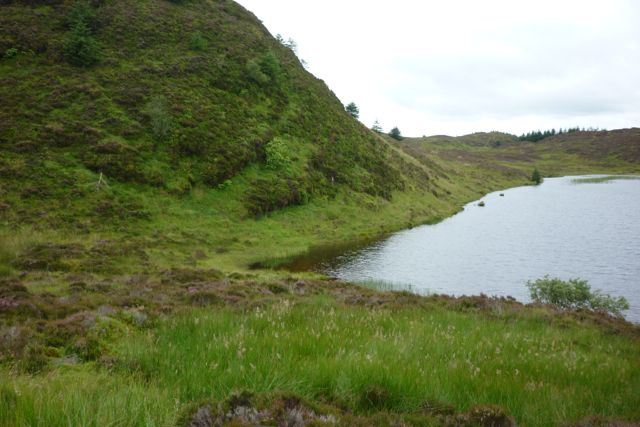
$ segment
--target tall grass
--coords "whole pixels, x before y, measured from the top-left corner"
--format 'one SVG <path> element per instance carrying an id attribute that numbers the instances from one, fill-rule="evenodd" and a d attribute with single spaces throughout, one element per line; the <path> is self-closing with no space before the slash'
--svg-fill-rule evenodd
<path id="1" fill-rule="evenodd" d="M 20 252 L 30 245 L 42 241 L 42 233 L 29 230 L 17 230 L 5 231 L 0 228 L 0 277 L 10 274 L 13 270 L 13 264 Z"/>
<path id="2" fill-rule="evenodd" d="M 561 329 L 534 315 L 505 319 L 493 319 L 441 309 L 398 308 L 393 310 L 345 307 L 325 298 L 306 303 L 293 304 L 285 300 L 273 306 L 241 312 L 228 309 L 198 310 L 162 321 L 157 330 L 133 335 L 119 343 L 115 368 L 110 372 L 87 366 L 58 368 L 44 375 L 15 377 L 0 370 L 0 426 L 153 426 L 172 425 L 186 404 L 203 399 L 225 399 L 234 391 L 270 392 L 281 391 L 296 393 L 308 399 L 322 399 L 364 414 L 373 411 L 413 413 L 425 407 L 453 406 L 462 412 L 477 404 L 501 404 L 519 423 L 529 425 L 555 425 L 593 415 L 640 420 L 640 349 L 636 338 L 608 335 L 595 328 L 567 324 Z"/>
<path id="3" fill-rule="evenodd" d="M 593 328 L 556 329 L 541 320 L 521 320 L 511 323 L 442 310 L 428 311 L 407 308 L 396 311 L 344 308 L 326 301 L 293 306 L 285 301 L 276 306 L 242 315 L 231 311 L 200 311 L 166 321 L 155 334 L 135 337 L 121 347 L 123 360 L 161 389 L 170 389 L 181 402 L 213 397 L 222 399 L 234 391 L 267 392 L 277 390 L 293 392 L 310 399 L 326 399 L 362 412 L 370 409 L 415 412 L 426 402 L 441 402 L 465 410 L 476 404 L 496 404 L 504 406 L 518 421 L 530 425 L 551 425 L 593 414 L 640 419 L 640 361 L 637 342 L 622 337 L 606 336 Z M 374 408 L 369 398 L 372 389 L 379 395 Z"/>
<path id="4" fill-rule="evenodd" d="M 178 410 L 169 390 L 164 390 L 131 376 L 121 377 L 82 368 L 58 370 L 42 376 L 29 377 L 23 376 L 17 378 L 0 371 L 0 426 L 7 427 L 37 426 L 50 427 L 82 426 L 87 427 L 120 426 L 157 426 L 172 425 Z"/>

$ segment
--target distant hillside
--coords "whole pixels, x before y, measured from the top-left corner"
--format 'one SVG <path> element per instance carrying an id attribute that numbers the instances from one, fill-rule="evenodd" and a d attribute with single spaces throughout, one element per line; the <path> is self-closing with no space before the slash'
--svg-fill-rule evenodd
<path id="1" fill-rule="evenodd" d="M 459 137 L 437 136 L 422 138 L 410 138 L 396 144 L 398 148 L 427 165 L 433 165 L 435 160 L 444 174 L 465 181 L 464 176 L 473 176 L 478 180 L 487 177 L 501 175 L 509 179 L 525 179 L 529 177 L 533 168 L 538 167 L 547 176 L 586 173 L 640 171 L 640 128 L 633 128 L 610 131 L 582 131 L 553 136 L 538 142 L 519 141 L 516 136 L 500 132 L 478 133 Z"/>

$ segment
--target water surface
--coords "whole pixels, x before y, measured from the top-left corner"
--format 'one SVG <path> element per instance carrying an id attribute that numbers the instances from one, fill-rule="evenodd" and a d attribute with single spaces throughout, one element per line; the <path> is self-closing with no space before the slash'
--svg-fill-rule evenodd
<path id="1" fill-rule="evenodd" d="M 627 298 L 632 309 L 624 313 L 629 320 L 640 322 L 640 180 L 604 180 L 600 182 L 575 183 L 575 177 L 546 179 L 541 186 L 522 187 L 490 194 L 483 198 L 486 207 L 479 207 L 477 202 L 467 205 L 464 211 L 436 225 L 426 225 L 394 234 L 388 238 L 358 249 L 342 249 L 330 256 L 312 257 L 306 261 L 307 267 L 350 281 L 384 281 L 403 287 L 409 284 L 419 292 L 442 293 L 454 295 L 476 295 L 481 293 L 500 296 L 512 296 L 521 301 L 529 301 L 526 282 L 548 275 L 565 279 L 574 278 L 587 279 L 592 286 L 610 294 Z"/>

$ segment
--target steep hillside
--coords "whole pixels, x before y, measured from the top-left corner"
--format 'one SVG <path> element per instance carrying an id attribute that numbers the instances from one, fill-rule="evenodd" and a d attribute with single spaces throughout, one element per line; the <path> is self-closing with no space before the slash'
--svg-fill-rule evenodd
<path id="1" fill-rule="evenodd" d="M 252 14 L 232 1 L 107 0 L 93 1 L 4 2 L 0 16 L 0 52 L 5 53 L 0 65 L 0 145 L 4 219 L 21 223 L 34 221 L 59 225 L 91 217 L 96 221 L 145 216 L 144 202 L 121 193 L 122 184 L 133 184 L 175 195 L 186 195 L 196 187 L 216 189 L 232 186 L 239 174 L 247 178 L 241 201 L 249 215 L 258 215 L 290 205 L 303 204 L 317 196 L 335 196 L 341 188 L 388 199 L 405 185 L 401 158 L 390 153 L 386 145 L 344 112 L 342 105 L 323 83 L 305 71 L 293 52 L 276 41 Z M 93 191 L 101 176 L 115 190 L 109 195 Z"/>
<path id="2" fill-rule="evenodd" d="M 233 1 L 106 0 L 102 1 L 56 0 L 43 2 L 9 1 L 0 2 L 0 227 L 1 245 L 0 269 L 22 269 L 27 263 L 14 259 L 43 242 L 78 245 L 81 254 L 100 249 L 97 242 L 109 240 L 123 258 L 108 257 L 112 267 L 123 268 L 126 264 L 164 266 L 196 262 L 193 254 L 198 252 L 197 263 L 236 269 L 268 256 L 286 256 L 322 241 L 350 239 L 399 228 L 453 212 L 459 202 L 444 199 L 450 190 L 426 167 L 403 153 L 353 119 L 326 85 L 306 71 L 292 50 L 272 37 L 256 17 Z M 467 193 L 458 195 L 460 201 L 473 197 Z M 180 255 L 166 251 L 171 245 Z"/>
<path id="3" fill-rule="evenodd" d="M 65 264 L 71 270 L 162 268 L 187 264 L 236 270 L 259 260 L 287 257 L 324 242 L 359 239 L 448 216 L 465 203 L 491 190 L 526 183 L 535 164 L 547 174 L 637 170 L 637 131 L 625 131 L 626 145 L 617 144 L 618 134 L 555 137 L 538 144 L 517 142 L 511 135 L 497 133 L 396 141 L 372 132 L 348 115 L 332 91 L 303 68 L 295 53 L 272 37 L 256 17 L 233 1 L 105 0 L 99 1 L 53 0 L 44 2 L 10 1 L 0 2 L 0 196 L 0 271 L 20 270 L 45 265 L 49 270 L 60 263 L 42 261 L 39 249 L 43 244 L 72 245 L 54 257 L 74 260 Z M 92 253 L 104 254 L 98 268 Z"/>

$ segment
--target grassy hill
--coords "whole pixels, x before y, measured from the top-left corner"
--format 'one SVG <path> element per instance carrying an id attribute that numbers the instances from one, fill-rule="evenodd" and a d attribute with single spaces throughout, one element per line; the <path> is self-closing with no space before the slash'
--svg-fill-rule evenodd
<path id="1" fill-rule="evenodd" d="M 547 176 L 576 173 L 640 173 L 640 129 L 561 135 L 533 144 L 502 133 L 396 140 L 372 132 L 350 116 L 327 86 L 306 71 L 294 53 L 271 36 L 255 16 L 231 0 L 46 0 L 0 0 L 0 425 L 214 425 L 218 422 L 282 424 L 297 419 L 316 425 L 510 425 L 514 420 L 529 425 L 575 422 L 593 414 L 593 423 L 617 418 L 638 421 L 638 328 L 619 319 L 587 312 L 576 313 L 488 298 L 420 297 L 405 293 L 380 292 L 306 273 L 248 269 L 251 264 L 277 262 L 326 243 L 349 242 L 444 218 L 489 191 L 527 183 L 534 166 Z"/>
<path id="2" fill-rule="evenodd" d="M 491 170 L 501 170 L 505 173 L 520 171 L 529 173 L 533 165 L 539 167 L 546 176 L 553 176 L 570 174 L 624 171 L 636 171 L 640 158 L 640 128 L 609 131 L 583 131 L 553 136 L 538 142 L 520 141 L 513 135 L 496 132 L 490 133 L 479 133 L 459 137 L 437 136 L 422 138 L 409 138 L 396 145 L 416 158 L 427 161 L 432 158 L 451 163 L 484 168 L 489 174 Z"/>
<path id="3" fill-rule="evenodd" d="M 305 228 L 319 203 L 323 212 L 337 199 L 356 212 L 365 204 L 374 210 L 389 204 L 395 193 L 405 190 L 427 194 L 438 186 L 425 168 L 412 162 L 348 115 L 326 84 L 306 72 L 293 52 L 275 40 L 252 14 L 232 1 L 175 1 L 151 1 L 55 2 L 10 2 L 3 4 L 0 19 L 0 98 L 0 169 L 2 201 L 0 219 L 6 228 L 28 230 L 30 235 L 57 230 L 65 237 L 80 232 L 85 243 L 89 234 L 101 233 L 124 239 L 148 226 L 168 237 L 174 228 L 210 231 L 206 246 L 230 251 L 234 239 L 247 239 L 244 233 L 230 233 L 227 224 L 248 221 L 287 207 L 310 205 L 309 213 L 296 214 L 300 226 Z M 395 228 L 408 222 L 405 218 L 392 221 Z M 281 225 L 288 229 L 296 228 L 287 218 Z M 424 211 L 421 217 L 433 216 L 433 211 Z"/>
<path id="4" fill-rule="evenodd" d="M 437 137 L 396 141 L 373 133 L 349 116 L 328 87 L 305 70 L 294 53 L 271 36 L 254 15 L 232 1 L 111 1 L 4 2 L 0 19 L 0 95 L 4 101 L 0 106 L 0 226 L 11 241 L 0 252 L 0 270 L 44 261 L 14 259 L 23 249 L 52 241 L 84 248 L 81 252 L 102 251 L 97 242 L 111 240 L 122 256 L 108 255 L 113 267 L 121 270 L 143 264 L 161 268 L 191 264 L 234 271 L 267 258 L 285 258 L 322 243 L 359 239 L 448 216 L 462 205 L 488 191 L 524 183 L 536 163 L 546 173 L 637 171 L 638 156 L 621 158 L 615 150 L 637 147 L 637 132 L 627 131 L 625 148 L 617 148 L 618 134 L 603 138 L 580 134 L 565 142 L 519 143 L 507 134 L 478 134 L 459 138 Z M 128 251 L 130 247 L 144 247 L 144 255 Z M 75 260 L 80 269 L 88 268 L 86 260 Z"/>

